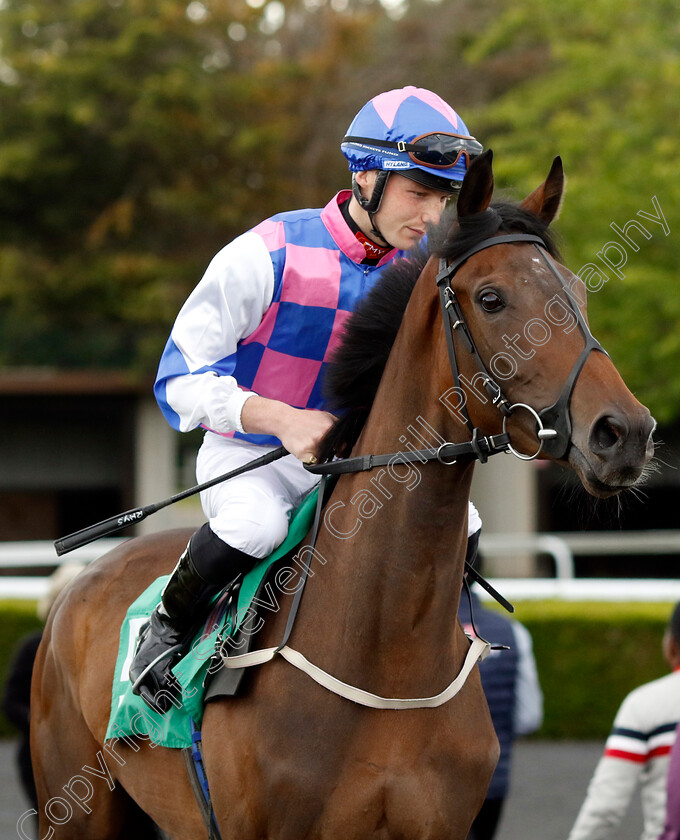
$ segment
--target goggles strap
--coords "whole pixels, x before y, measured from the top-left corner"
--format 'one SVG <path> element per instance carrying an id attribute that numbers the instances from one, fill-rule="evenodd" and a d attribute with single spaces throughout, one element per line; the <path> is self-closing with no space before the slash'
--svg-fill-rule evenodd
<path id="1" fill-rule="evenodd" d="M 344 136 L 342 143 L 363 143 L 384 148 L 395 148 L 400 152 L 423 151 L 428 148 L 421 144 L 417 144 L 407 143 L 401 140 L 397 141 L 381 140 L 367 137 L 349 136 Z"/>

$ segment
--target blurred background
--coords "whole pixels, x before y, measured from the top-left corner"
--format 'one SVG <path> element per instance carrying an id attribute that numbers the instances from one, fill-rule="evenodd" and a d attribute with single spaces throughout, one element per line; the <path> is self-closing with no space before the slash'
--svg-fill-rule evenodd
<path id="1" fill-rule="evenodd" d="M 680 597 L 679 462 L 680 429 L 680 165 L 680 2 L 674 0 L 357 0 L 0 0 L 0 599 L 17 621 L 6 623 L 5 647 L 36 623 L 32 611 L 56 562 L 53 539 L 134 506 L 154 502 L 195 483 L 192 466 L 200 437 L 173 433 L 150 396 L 155 369 L 175 315 L 215 252 L 234 237 L 275 212 L 324 203 L 350 180 L 338 145 L 357 109 L 380 91 L 411 84 L 432 89 L 459 111 L 473 134 L 493 151 L 498 190 L 519 199 L 543 180 L 555 155 L 562 155 L 569 183 L 558 228 L 565 264 L 588 279 L 590 324 L 635 394 L 659 421 L 657 467 L 639 494 L 597 504 L 557 468 L 503 457 L 478 468 L 472 495 L 484 518 L 485 572 L 506 582 L 505 595 L 535 602 L 520 616 L 532 630 L 545 680 L 548 737 L 603 737 L 626 690 L 665 670 L 657 645 L 671 603 Z M 604 652 L 592 665 L 594 678 L 608 673 L 607 634 L 614 627 L 611 650 L 649 634 L 611 676 L 595 719 L 587 692 L 570 699 L 566 671 L 555 671 L 555 640 L 562 637 L 565 657 L 596 632 Z M 199 506 L 191 501 L 164 510 L 129 534 L 203 521 Z M 616 602 L 599 608 L 577 609 L 583 600 Z M 561 613 L 553 601 L 579 602 Z"/>

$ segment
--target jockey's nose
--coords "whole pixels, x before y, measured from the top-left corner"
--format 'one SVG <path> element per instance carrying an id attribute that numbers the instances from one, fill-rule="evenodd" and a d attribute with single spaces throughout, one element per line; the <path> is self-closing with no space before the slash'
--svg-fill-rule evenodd
<path id="1" fill-rule="evenodd" d="M 446 205 L 444 201 L 437 195 L 433 195 L 427 201 L 423 210 L 423 222 L 427 225 L 437 225 L 444 210 Z"/>

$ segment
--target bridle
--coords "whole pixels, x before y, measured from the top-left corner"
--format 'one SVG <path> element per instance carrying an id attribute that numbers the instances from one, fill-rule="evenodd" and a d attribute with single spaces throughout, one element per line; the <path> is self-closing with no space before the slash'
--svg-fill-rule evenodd
<path id="1" fill-rule="evenodd" d="M 533 460 L 542 452 L 556 459 L 564 458 L 570 447 L 572 427 L 570 412 L 571 397 L 578 378 L 591 352 L 596 351 L 608 354 L 593 336 L 578 306 L 574 304 L 566 282 L 553 261 L 548 255 L 544 241 L 536 235 L 516 233 L 489 237 L 476 244 L 450 263 L 441 258 L 436 281 L 439 289 L 442 312 L 444 319 L 448 354 L 455 387 L 460 389 L 460 378 L 453 333 L 459 330 L 482 377 L 482 383 L 492 403 L 503 415 L 503 434 L 507 435 L 507 420 L 519 407 L 532 414 L 536 422 L 539 447 L 532 455 L 523 454 L 514 449 L 508 439 L 507 450 L 522 460 Z M 534 245 L 544 263 L 558 280 L 585 341 L 585 345 L 570 372 L 555 403 L 538 411 L 526 403 L 511 403 L 489 373 L 479 353 L 455 293 L 451 287 L 451 280 L 464 263 L 475 254 L 490 247 L 510 243 L 530 243 Z M 475 440 L 480 434 L 473 424 L 464 403 L 458 409 Z"/>

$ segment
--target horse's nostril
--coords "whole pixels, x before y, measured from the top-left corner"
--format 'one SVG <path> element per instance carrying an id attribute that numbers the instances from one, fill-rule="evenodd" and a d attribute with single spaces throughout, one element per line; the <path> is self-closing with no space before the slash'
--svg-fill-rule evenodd
<path id="1" fill-rule="evenodd" d="M 591 449 L 596 452 L 604 452 L 610 450 L 617 445 L 622 438 L 625 440 L 628 432 L 628 427 L 623 419 L 611 416 L 603 416 L 596 421 L 591 431 L 590 440 Z"/>

